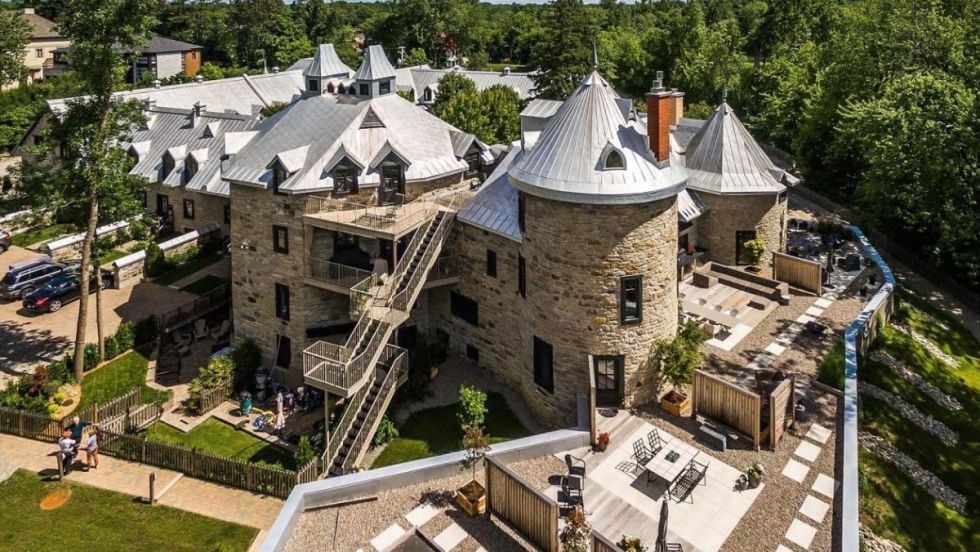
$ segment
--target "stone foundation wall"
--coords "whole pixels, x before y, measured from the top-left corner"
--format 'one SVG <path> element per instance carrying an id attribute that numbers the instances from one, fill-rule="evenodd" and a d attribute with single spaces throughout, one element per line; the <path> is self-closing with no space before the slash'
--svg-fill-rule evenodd
<path id="1" fill-rule="evenodd" d="M 777 202 L 777 194 L 751 195 L 721 195 L 698 192 L 710 209 L 698 219 L 697 246 L 707 249 L 708 260 L 723 264 L 736 265 L 736 231 L 757 231 L 757 237 L 766 242 L 766 253 L 763 263 L 764 268 L 772 267 L 772 252 L 785 250 L 786 225 L 787 221 L 787 201 Z"/>

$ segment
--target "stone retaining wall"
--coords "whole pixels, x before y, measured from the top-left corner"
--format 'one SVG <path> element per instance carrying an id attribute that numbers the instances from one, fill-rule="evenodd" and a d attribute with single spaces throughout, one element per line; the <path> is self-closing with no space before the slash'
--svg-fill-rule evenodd
<path id="1" fill-rule="evenodd" d="M 134 286 L 143 281 L 145 273 L 146 250 L 141 250 L 115 260 L 110 267 L 102 269 L 113 274 L 114 288 L 121 289 Z M 165 258 L 169 258 L 176 254 L 185 252 L 191 248 L 202 243 L 220 229 L 217 224 L 212 224 L 158 244 L 164 254 Z"/>
<path id="2" fill-rule="evenodd" d="M 80 232 L 69 236 L 57 239 L 47 243 L 40 248 L 42 252 L 49 255 L 57 262 L 67 262 L 75 260 L 80 257 L 83 243 L 85 236 L 85 232 Z M 103 226 L 96 229 L 96 236 L 103 238 L 111 236 L 125 229 L 130 225 L 130 221 L 120 221 L 115 223 Z"/>

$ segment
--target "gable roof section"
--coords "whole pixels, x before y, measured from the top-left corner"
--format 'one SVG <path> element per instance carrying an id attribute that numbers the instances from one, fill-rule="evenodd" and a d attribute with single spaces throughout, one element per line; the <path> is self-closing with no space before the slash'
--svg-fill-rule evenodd
<path id="1" fill-rule="evenodd" d="M 534 96 L 535 84 L 528 73 L 507 73 L 492 71 L 473 71 L 461 69 L 432 69 L 425 66 L 411 68 L 410 72 L 413 83 L 416 98 L 421 99 L 426 88 L 437 89 L 439 81 L 446 75 L 453 73 L 462 75 L 473 81 L 478 91 L 482 91 L 494 85 L 501 85 L 513 89 L 523 101 Z"/>
<path id="2" fill-rule="evenodd" d="M 727 103 L 723 102 L 690 141 L 687 147 L 685 157 L 686 167 L 690 176 L 689 185 L 692 189 L 713 193 L 777 193 L 786 189 L 780 182 L 785 174 L 772 163 Z"/>
<path id="3" fill-rule="evenodd" d="M 33 9 L 30 8 L 22 10 L 19 16 L 24 19 L 31 28 L 30 38 L 34 39 L 39 39 L 62 38 L 57 29 L 57 25 L 53 22 L 35 13 Z"/>

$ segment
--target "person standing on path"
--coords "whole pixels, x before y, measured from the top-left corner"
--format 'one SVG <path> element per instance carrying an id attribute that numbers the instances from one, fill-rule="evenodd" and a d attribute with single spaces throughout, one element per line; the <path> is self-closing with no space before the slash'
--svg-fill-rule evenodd
<path id="1" fill-rule="evenodd" d="M 91 427 L 86 445 L 87 463 L 87 469 L 97 469 L 99 461 L 98 448 L 98 440 L 96 427 Z"/>
<path id="2" fill-rule="evenodd" d="M 66 429 L 71 432 L 71 437 L 76 443 L 80 443 L 82 440 L 82 435 L 85 428 L 91 425 L 90 422 L 85 422 L 81 421 L 79 416 L 75 415 L 72 419 L 71 423 Z"/>

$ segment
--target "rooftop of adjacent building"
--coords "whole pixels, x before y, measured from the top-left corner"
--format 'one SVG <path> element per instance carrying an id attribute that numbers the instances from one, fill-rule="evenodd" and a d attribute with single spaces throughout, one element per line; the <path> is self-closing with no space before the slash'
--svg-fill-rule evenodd
<path id="1" fill-rule="evenodd" d="M 31 39 L 42 39 L 61 38 L 61 36 L 57 31 L 57 24 L 35 13 L 34 7 L 24 7 L 19 10 L 20 16 L 31 26 Z"/>

